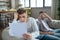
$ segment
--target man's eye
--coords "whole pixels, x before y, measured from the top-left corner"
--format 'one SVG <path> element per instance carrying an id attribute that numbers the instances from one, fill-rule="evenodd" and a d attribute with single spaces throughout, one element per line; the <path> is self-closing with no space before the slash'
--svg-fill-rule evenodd
<path id="1" fill-rule="evenodd" d="M 21 18 L 20 15 L 19 18 Z"/>
<path id="2" fill-rule="evenodd" d="M 25 16 L 22 17 L 25 18 Z"/>

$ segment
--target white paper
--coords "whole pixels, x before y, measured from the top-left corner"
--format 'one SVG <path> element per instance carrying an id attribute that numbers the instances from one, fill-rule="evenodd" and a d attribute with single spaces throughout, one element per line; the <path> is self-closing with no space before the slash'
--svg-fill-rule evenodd
<path id="1" fill-rule="evenodd" d="M 19 37 L 23 37 L 23 34 L 27 33 L 27 24 L 25 23 L 10 23 L 9 26 L 10 30 L 9 28 L 9 34 L 12 36 Z"/>

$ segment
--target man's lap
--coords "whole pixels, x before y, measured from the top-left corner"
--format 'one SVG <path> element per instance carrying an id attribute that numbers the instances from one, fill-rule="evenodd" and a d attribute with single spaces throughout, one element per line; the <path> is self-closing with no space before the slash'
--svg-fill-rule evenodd
<path id="1" fill-rule="evenodd" d="M 54 29 L 53 32 L 58 33 L 60 33 L 60 29 Z"/>
<path id="2" fill-rule="evenodd" d="M 45 35 L 43 36 L 41 35 L 37 37 L 39 38 L 37 39 L 42 40 L 60 40 L 60 38 L 57 37 L 52 35 Z M 42 39 L 41 37 L 42 36 Z"/>

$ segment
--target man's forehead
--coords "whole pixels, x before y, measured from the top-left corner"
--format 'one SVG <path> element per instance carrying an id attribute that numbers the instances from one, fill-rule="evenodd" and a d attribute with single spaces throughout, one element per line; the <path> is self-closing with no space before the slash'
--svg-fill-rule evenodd
<path id="1" fill-rule="evenodd" d="M 43 15 L 47 13 L 41 13 Z"/>
<path id="2" fill-rule="evenodd" d="M 21 15 L 26 15 L 26 13 L 22 13 L 24 14 L 18 14 Z"/>

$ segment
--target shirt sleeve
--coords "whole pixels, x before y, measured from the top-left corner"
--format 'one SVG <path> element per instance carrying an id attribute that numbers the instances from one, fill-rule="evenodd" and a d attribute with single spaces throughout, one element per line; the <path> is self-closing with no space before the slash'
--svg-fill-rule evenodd
<path id="1" fill-rule="evenodd" d="M 36 20 L 33 18 L 32 22 L 33 22 L 32 26 L 33 30 L 32 34 L 31 32 L 32 37 L 36 38 L 39 34 L 39 31 Z"/>

